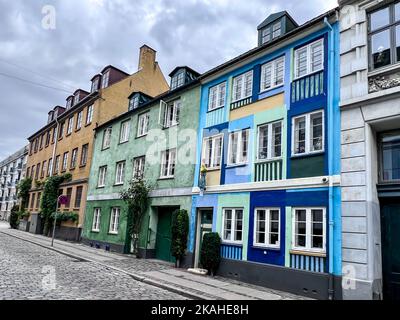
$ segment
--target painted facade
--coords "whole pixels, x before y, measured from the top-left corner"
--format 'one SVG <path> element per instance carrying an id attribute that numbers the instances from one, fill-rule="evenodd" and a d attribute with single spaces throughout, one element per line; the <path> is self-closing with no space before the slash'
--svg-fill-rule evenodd
<path id="1" fill-rule="evenodd" d="M 79 214 L 79 219 L 76 223 L 68 222 L 63 222 L 56 232 L 57 237 L 70 240 L 79 240 L 84 221 L 89 176 L 93 150 L 94 129 L 103 123 L 120 114 L 125 110 L 124 103 L 132 90 L 139 90 L 151 96 L 156 96 L 168 89 L 168 85 L 156 61 L 156 52 L 147 46 L 143 46 L 140 50 L 139 59 L 139 70 L 131 75 L 112 66 L 108 66 L 99 74 L 91 79 L 91 93 L 80 89 L 67 99 L 66 107 L 57 107 L 49 112 L 48 124 L 29 138 L 30 144 L 30 149 L 27 167 L 27 175 L 33 178 L 34 183 L 30 195 L 28 209 L 31 214 L 30 221 L 30 233 L 41 233 L 43 228 L 40 217 L 40 201 L 43 190 L 43 183 L 49 176 L 69 173 L 73 175 L 71 181 L 63 184 L 60 192 L 69 197 L 69 203 L 61 207 L 62 212 L 73 212 Z"/>
<path id="2" fill-rule="evenodd" d="M 346 278 L 346 286 L 343 291 L 343 299 L 399 299 L 400 291 L 398 273 L 399 268 L 400 216 L 400 155 L 399 150 L 400 132 L 400 116 L 399 57 L 396 41 L 398 32 L 400 3 L 396 1 L 339 1 L 341 13 L 340 27 L 341 39 L 341 131 L 342 222 L 342 255 L 343 273 Z"/>
<path id="3" fill-rule="evenodd" d="M 191 212 L 190 249 L 195 267 L 199 267 L 199 244 L 204 233 L 202 229 L 202 217 L 205 212 L 212 216 L 212 230 L 220 234 L 223 242 L 221 252 L 223 259 L 219 273 L 225 276 L 316 297 L 341 297 L 341 247 L 340 138 L 339 77 L 336 71 L 339 67 L 339 27 L 337 19 L 337 11 L 333 11 L 291 31 L 233 60 L 202 75 L 200 118 L 197 151 L 198 157 L 194 181 L 194 193 Z M 314 70 L 309 66 L 302 70 L 304 53 L 308 56 L 310 51 L 321 58 L 308 63 L 321 65 Z M 225 89 L 219 105 L 214 104 L 212 94 L 220 91 L 219 86 Z M 205 179 L 205 190 L 201 190 L 201 164 L 208 167 Z M 323 236 L 313 245 L 315 239 L 310 232 L 320 232 Z M 319 227 L 313 231 L 311 224 L 321 220 Z M 318 131 L 315 127 L 320 128 L 319 141 L 314 141 Z M 272 274 L 276 274 L 279 280 L 273 279 Z M 305 224 L 301 223 L 304 214 Z M 310 143 L 303 140 L 312 139 Z"/>
<path id="4" fill-rule="evenodd" d="M 179 67 L 171 75 L 171 90 L 154 99 L 146 100 L 141 93 L 134 92 L 124 104 L 129 111 L 97 128 L 90 176 L 85 225 L 82 237 L 84 243 L 103 249 L 127 253 L 131 252 L 131 244 L 127 242 L 127 208 L 125 204 L 120 198 L 120 192 L 128 187 L 129 182 L 139 174 L 151 188 L 150 205 L 143 222 L 140 243 L 140 252 L 143 257 L 172 261 L 170 250 L 171 234 L 171 212 L 176 209 L 184 209 L 190 212 L 191 206 L 198 121 L 200 94 L 200 87 L 196 79 L 199 74 L 186 67 Z M 174 151 L 173 169 L 163 173 L 163 158 L 166 151 Z M 113 212 L 117 207 L 118 211 L 117 228 L 113 222 Z M 186 72 L 186 77 L 181 76 L 182 82 L 176 82 L 174 76 Z M 122 140 L 125 125 L 129 126 L 128 134 Z M 177 116 L 173 108 L 175 105 L 179 110 Z M 123 162 L 122 178 L 120 169 Z M 141 167 L 136 166 L 143 161 Z"/>
<path id="5" fill-rule="evenodd" d="M 12 207 L 18 203 L 17 194 L 17 188 L 18 184 L 25 176 L 26 165 L 28 152 L 28 148 L 24 147 L 12 155 L 5 159 L 0 162 L 0 220 L 8 221 Z"/>

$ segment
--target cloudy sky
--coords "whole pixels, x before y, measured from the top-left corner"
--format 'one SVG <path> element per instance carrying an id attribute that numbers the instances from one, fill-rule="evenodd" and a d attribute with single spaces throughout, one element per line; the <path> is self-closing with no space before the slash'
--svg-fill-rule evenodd
<path id="1" fill-rule="evenodd" d="M 138 53 L 140 45 L 147 44 L 157 50 L 159 63 L 166 76 L 176 65 L 188 65 L 200 72 L 204 72 L 256 46 L 257 38 L 256 26 L 273 12 L 286 10 L 301 24 L 336 6 L 338 0 L 132 0 L 0 0 L 0 110 L 0 160 L 27 144 L 26 138 L 46 123 L 48 111 L 56 105 L 63 105 L 68 94 L 78 88 L 89 90 L 89 80 L 107 65 L 112 64 L 130 73 L 137 71 Z M 55 29 L 44 29 L 41 22 L 45 16 L 42 12 L 45 5 L 53 5 L 56 14 Z"/>

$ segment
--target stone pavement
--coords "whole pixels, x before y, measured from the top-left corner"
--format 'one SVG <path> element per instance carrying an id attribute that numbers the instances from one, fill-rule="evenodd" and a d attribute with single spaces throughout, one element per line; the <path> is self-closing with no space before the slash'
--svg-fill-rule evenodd
<path id="1" fill-rule="evenodd" d="M 107 252 L 79 244 L 57 240 L 55 240 L 54 248 L 50 247 L 51 239 L 45 237 L 16 230 L 7 229 L 0 224 L 0 235 L 4 237 L 5 235 L 18 241 L 27 241 L 42 247 L 42 249 L 51 249 L 75 259 L 79 259 L 101 267 L 108 269 L 111 274 L 115 272 L 119 274 L 123 274 L 143 283 L 159 287 L 192 299 L 217 300 L 306 300 L 306 298 L 287 293 L 251 285 L 236 281 L 219 277 L 214 278 L 192 274 L 182 269 L 175 269 L 172 264 L 154 260 L 137 259 L 131 256 Z"/>

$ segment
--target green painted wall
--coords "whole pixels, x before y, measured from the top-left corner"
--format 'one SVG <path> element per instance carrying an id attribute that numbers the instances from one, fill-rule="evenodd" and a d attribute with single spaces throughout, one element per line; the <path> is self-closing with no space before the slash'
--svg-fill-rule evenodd
<path id="1" fill-rule="evenodd" d="M 310 157 L 302 158 L 297 158 L 299 159 L 293 158 L 291 160 L 291 178 L 302 178 L 320 176 L 324 176 L 324 154 L 319 156 Z"/>

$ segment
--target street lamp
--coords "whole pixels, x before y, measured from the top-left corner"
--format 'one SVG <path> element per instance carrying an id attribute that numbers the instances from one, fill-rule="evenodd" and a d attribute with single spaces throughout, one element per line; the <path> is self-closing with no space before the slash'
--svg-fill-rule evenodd
<path id="1" fill-rule="evenodd" d="M 60 195 L 57 200 L 56 209 L 53 226 L 52 240 L 51 244 L 52 248 L 54 245 L 55 231 L 57 219 L 57 217 L 59 205 L 64 205 L 68 203 L 68 197 L 63 195 Z"/>

